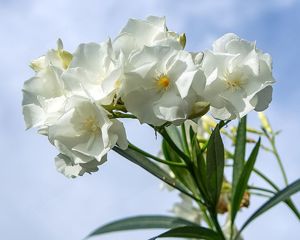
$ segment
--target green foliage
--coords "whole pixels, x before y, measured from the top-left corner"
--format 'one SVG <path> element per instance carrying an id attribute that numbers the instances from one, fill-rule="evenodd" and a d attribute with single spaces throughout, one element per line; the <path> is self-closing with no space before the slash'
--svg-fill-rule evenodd
<path id="1" fill-rule="evenodd" d="M 262 148 L 274 154 L 277 161 L 282 164 L 275 145 L 275 135 L 270 137 L 266 131 L 257 131 L 247 126 L 246 116 L 240 120 L 237 128 L 231 128 L 231 132 L 223 128 L 228 122 L 220 121 L 213 130 L 206 130 L 210 135 L 204 139 L 199 137 L 189 125 L 182 124 L 181 128 L 167 124 L 163 126 L 154 128 L 162 137 L 162 150 L 164 159 L 149 154 L 131 144 L 127 150 L 123 150 L 117 147 L 113 149 L 132 162 L 140 166 L 163 181 L 190 197 L 197 203 L 208 228 L 203 227 L 185 220 L 164 216 L 143 216 L 120 220 L 101 227 L 94 231 L 90 236 L 116 231 L 153 228 L 167 228 L 167 231 L 151 239 L 172 237 L 202 239 L 217 239 L 226 240 L 218 220 L 218 214 L 219 204 L 223 201 L 229 205 L 229 217 L 232 232 L 230 239 L 238 239 L 239 235 L 247 225 L 266 211 L 284 201 L 300 220 L 299 211 L 289 196 L 300 191 L 300 179 L 281 190 L 271 179 L 254 167 L 258 155 L 259 149 Z M 237 234 L 234 225 L 236 217 L 241 207 L 244 195 L 247 190 L 258 196 L 269 197 L 268 201 L 259 208 L 245 223 Z M 249 180 L 253 171 L 269 185 L 271 189 L 258 186 L 249 186 Z M 225 179 L 224 173 L 225 157 L 233 159 L 232 171 L 232 184 L 229 179 Z M 253 139 L 247 137 L 247 131 L 251 134 L 259 135 L 259 139 L 252 150 L 247 161 L 245 161 L 247 144 L 256 143 Z M 234 154 L 224 147 L 221 135 L 221 129 L 224 136 L 229 138 L 234 143 Z M 271 149 L 261 144 L 261 137 L 265 137 L 270 141 Z M 224 181 L 226 181 L 225 187 L 227 200 L 220 198 Z M 157 165 L 154 161 L 168 165 L 166 170 Z M 283 168 L 280 164 L 284 176 L 286 176 Z"/>
<path id="2" fill-rule="evenodd" d="M 232 192 L 234 192 L 239 179 L 241 174 L 242 174 L 243 169 L 245 160 L 246 148 L 246 137 L 247 117 L 245 116 L 240 120 L 237 131 L 235 143 L 235 148 L 234 159 L 233 168 L 232 187 Z"/>
<path id="3" fill-rule="evenodd" d="M 129 148 L 125 150 L 123 150 L 115 146 L 113 150 L 132 162 L 138 165 L 164 182 L 171 186 L 188 195 L 190 195 L 190 194 L 184 185 L 179 181 L 175 178 L 176 179 L 173 178 L 165 171 L 156 164 L 141 154 Z"/>
<path id="4" fill-rule="evenodd" d="M 250 176 L 253 170 L 257 157 L 260 146 L 261 139 L 259 139 L 251 153 L 249 158 L 242 170 L 242 172 L 239 178 L 234 192 L 232 196 L 231 219 L 232 224 L 233 224 L 237 213 L 240 207 L 241 202 L 244 194 L 246 190 Z"/>
<path id="5" fill-rule="evenodd" d="M 138 216 L 134 217 L 126 218 L 109 223 L 98 228 L 88 235 L 86 238 L 99 235 L 121 231 L 130 230 L 147 229 L 174 228 L 185 226 L 197 226 L 196 224 L 183 219 L 169 216 L 153 215 L 147 215 L 145 216 Z"/>
<path id="6" fill-rule="evenodd" d="M 219 125 L 218 124 L 212 133 L 210 138 L 208 142 L 206 158 L 206 181 L 208 198 L 210 202 L 210 207 L 215 209 L 218 202 L 221 191 L 223 181 L 224 165 L 224 146 L 221 138 L 220 133 Z"/>
<path id="7" fill-rule="evenodd" d="M 192 147 L 191 158 L 192 156 L 192 162 L 196 164 L 194 164 L 194 169 L 193 169 L 195 177 L 195 181 L 196 181 L 203 198 L 208 195 L 207 190 L 206 171 L 206 161 L 201 151 L 199 142 L 197 139 L 197 135 L 191 132 L 190 135 L 190 140 Z"/>
<path id="8" fill-rule="evenodd" d="M 257 210 L 253 213 L 243 225 L 241 228 L 240 232 L 242 232 L 245 227 L 255 219 L 265 212 L 279 203 L 285 201 L 291 197 L 294 194 L 300 191 L 300 179 L 298 179 L 280 191 L 278 192 L 271 198 L 266 202 Z"/>
<path id="9" fill-rule="evenodd" d="M 191 192 L 196 193 L 197 193 L 197 187 L 196 187 L 192 177 L 188 169 L 181 168 L 177 168 L 179 167 L 169 165 L 169 167 L 175 175 L 177 179 L 187 187 Z M 179 162 L 183 161 L 181 159 L 176 152 L 172 150 L 172 149 L 164 139 L 162 142 L 162 149 L 166 160 L 174 162 Z"/>
<path id="10" fill-rule="evenodd" d="M 150 240 L 154 240 L 158 238 L 165 238 L 171 237 L 188 238 L 201 239 L 210 240 L 219 240 L 221 239 L 217 233 L 207 228 L 202 227 L 198 226 L 188 226 L 184 227 L 180 227 L 172 229 L 168 231 L 153 238 L 149 239 Z"/>

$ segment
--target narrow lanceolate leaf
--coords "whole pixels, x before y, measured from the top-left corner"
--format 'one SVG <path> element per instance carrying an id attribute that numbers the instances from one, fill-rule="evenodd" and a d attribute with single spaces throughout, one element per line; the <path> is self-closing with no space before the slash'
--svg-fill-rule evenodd
<path id="1" fill-rule="evenodd" d="M 276 192 L 280 191 L 279 187 L 270 179 L 268 177 L 258 170 L 254 168 L 254 173 L 255 173 L 269 184 Z M 290 198 L 285 201 L 285 202 L 295 215 L 300 221 L 300 214 L 296 206 L 293 201 Z"/>
<path id="2" fill-rule="evenodd" d="M 194 183 L 193 179 L 190 173 L 187 169 L 170 166 L 169 166 L 173 173 L 175 174 L 176 178 L 177 179 L 187 187 L 190 191 L 195 193 L 197 188 L 196 187 Z M 175 151 L 171 148 L 165 140 L 163 140 L 162 143 L 162 148 L 165 159 L 169 161 L 178 162 L 182 162 L 181 158 L 177 155 Z"/>
<path id="3" fill-rule="evenodd" d="M 185 126 L 185 123 L 182 123 L 181 126 L 181 133 L 184 150 L 185 154 L 189 156 L 190 154 L 189 146 L 187 138 L 187 130 Z"/>
<path id="4" fill-rule="evenodd" d="M 197 226 L 184 226 L 186 227 L 182 227 L 174 228 L 153 238 L 149 239 L 150 240 L 154 240 L 158 238 L 166 238 L 170 237 L 175 238 L 173 237 L 180 238 L 191 238 L 198 239 L 215 240 L 219 240 L 221 239 L 219 235 L 215 232 L 209 229 L 203 227 Z"/>
<path id="5" fill-rule="evenodd" d="M 232 192 L 234 192 L 239 178 L 242 172 L 244 165 L 245 160 L 246 144 L 246 136 L 247 118 L 245 115 L 240 121 L 240 122 L 238 126 L 236 139 L 235 146 L 234 160 L 233 165 Z"/>
<path id="6" fill-rule="evenodd" d="M 166 130 L 168 134 L 176 145 L 180 150 L 184 150 L 184 144 L 183 139 L 179 130 L 176 126 L 172 125 L 169 126 L 164 129 Z"/>
<path id="7" fill-rule="evenodd" d="M 191 153 L 192 161 L 197 164 L 194 164 L 194 170 L 197 183 L 200 192 L 202 196 L 207 196 L 207 192 L 206 187 L 207 186 L 206 179 L 206 163 L 197 138 L 197 135 L 193 133 L 190 133 L 191 151 Z"/>
<path id="8" fill-rule="evenodd" d="M 102 226 L 98 228 L 86 237 L 87 238 L 98 235 L 115 232 L 128 230 L 147 229 L 153 229 L 166 228 L 166 229 L 179 227 L 182 226 L 197 226 L 196 224 L 180 218 L 168 216 L 154 215 L 149 215 L 144 216 L 138 216 L 127 218 L 121 219 Z"/>
<path id="9" fill-rule="evenodd" d="M 190 195 L 188 191 L 184 185 L 179 181 L 178 180 L 171 177 L 170 176 L 167 172 L 162 169 L 156 164 L 141 154 L 133 150 L 129 149 L 123 150 L 116 146 L 116 147 L 113 148 L 113 150 L 125 158 L 134 163 L 145 169 L 147 171 L 166 183 L 182 192 L 188 195 Z"/>
<path id="10" fill-rule="evenodd" d="M 207 149 L 206 164 L 206 179 L 207 187 L 206 187 L 211 207 L 215 208 L 217 204 L 220 194 L 223 181 L 224 163 L 224 146 L 221 138 L 219 129 L 219 125 L 217 125 L 212 133 L 208 143 Z"/>
<path id="11" fill-rule="evenodd" d="M 251 222 L 256 218 L 265 212 L 279 203 L 288 199 L 294 194 L 300 191 L 300 179 L 297 180 L 278 192 L 271 198 L 265 203 L 256 211 L 254 212 L 244 224 L 241 229 L 240 232 Z"/>
<path id="12" fill-rule="evenodd" d="M 233 194 L 232 202 L 231 221 L 233 225 L 237 213 L 240 208 L 240 206 L 244 193 L 246 190 L 251 173 L 253 171 L 254 165 L 256 161 L 258 153 L 260 147 L 260 143 L 261 139 L 259 137 L 259 139 L 252 151 L 250 155 L 248 160 L 245 165 L 236 186 L 235 191 Z"/>

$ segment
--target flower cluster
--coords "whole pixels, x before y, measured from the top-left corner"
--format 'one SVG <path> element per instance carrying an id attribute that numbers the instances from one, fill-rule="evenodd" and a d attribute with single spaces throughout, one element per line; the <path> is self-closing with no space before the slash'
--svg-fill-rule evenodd
<path id="1" fill-rule="evenodd" d="M 252 110 L 261 111 L 267 108 L 271 100 L 273 79 L 271 57 L 257 49 L 255 43 L 246 41 L 233 34 L 227 34 L 215 41 L 211 50 L 194 53 L 184 50 L 186 40 L 185 35 L 169 31 L 164 18 L 150 16 L 145 20 L 130 19 L 117 37 L 101 43 L 80 44 L 74 54 L 64 50 L 62 41 L 58 40 L 57 49 L 51 50 L 30 64 L 36 75 L 25 82 L 23 90 L 23 113 L 27 128 L 36 127 L 39 133 L 48 136 L 49 140 L 60 152 L 55 161 L 58 170 L 68 177 L 73 177 L 97 170 L 99 165 L 106 161 L 106 154 L 115 146 L 126 149 L 128 145 L 124 126 L 118 119 L 128 116 L 137 118 L 140 122 L 155 126 L 166 124 L 178 125 L 189 119 L 201 117 L 208 111 L 217 119 L 227 120 L 242 117 Z"/>

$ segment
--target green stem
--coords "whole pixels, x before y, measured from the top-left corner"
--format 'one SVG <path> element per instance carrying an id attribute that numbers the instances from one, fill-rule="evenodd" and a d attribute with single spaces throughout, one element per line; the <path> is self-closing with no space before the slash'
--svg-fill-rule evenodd
<path id="1" fill-rule="evenodd" d="M 150 158 L 156 161 L 167 165 L 171 165 L 173 166 L 186 168 L 186 164 L 182 162 L 178 163 L 180 162 L 174 162 L 161 159 L 149 153 L 144 151 L 141 149 L 130 143 L 129 143 L 128 147 L 133 150 L 138 152 L 145 156 Z"/>
<path id="2" fill-rule="evenodd" d="M 222 240 L 226 240 L 226 239 L 223 232 L 221 227 L 218 221 L 217 215 L 212 211 L 209 211 L 210 215 L 216 229 L 219 233 Z"/>
<path id="3" fill-rule="evenodd" d="M 201 153 L 203 154 L 207 148 L 208 144 L 208 140 L 207 142 L 205 142 L 201 149 Z"/>
<path id="4" fill-rule="evenodd" d="M 258 192 L 251 192 L 251 195 L 259 196 L 260 197 L 271 198 L 272 196 Z"/>
<path id="5" fill-rule="evenodd" d="M 200 191 L 200 189 L 197 183 L 195 175 L 193 168 L 193 165 L 190 159 L 185 153 L 180 150 L 170 137 L 165 129 L 166 128 L 163 128 L 159 129 L 159 132 L 162 136 L 167 142 L 172 149 L 183 159 L 186 164 L 189 171 L 197 185 Z M 216 229 L 219 233 L 222 240 L 226 240 L 225 239 L 224 235 L 217 218 L 217 214 L 213 210 L 208 208 L 209 213 L 211 217 L 211 219 Z M 225 122 L 221 121 L 220 124 L 220 128 L 226 125 L 229 121 Z M 207 205 L 205 204 L 204 204 L 205 206 Z"/>
<path id="6" fill-rule="evenodd" d="M 190 156 L 190 152 L 188 143 L 187 139 L 186 130 L 184 123 L 182 123 L 181 126 L 182 135 L 183 139 L 183 145 L 185 153 L 189 156 Z"/>
<path id="7" fill-rule="evenodd" d="M 256 190 L 267 193 L 275 194 L 277 193 L 273 191 L 268 189 L 254 186 L 248 186 L 248 189 Z"/>
<path id="8" fill-rule="evenodd" d="M 224 234 L 219 224 L 218 220 L 217 215 L 214 210 L 211 210 L 206 204 L 203 206 L 206 206 L 212 221 L 212 222 L 210 220 L 210 227 L 212 227 L 212 223 L 215 227 L 215 228 L 220 234 L 221 239 L 224 240 L 225 240 Z M 194 170 L 192 163 L 190 161 L 190 164 L 187 164 L 188 169 L 193 178 L 193 179 L 197 186 L 199 191 L 203 196 L 203 192 L 202 194 L 201 189 L 197 180 L 195 171 Z M 207 215 L 208 219 L 210 218 Z"/>
<path id="9" fill-rule="evenodd" d="M 214 229 L 214 226 L 210 218 L 209 219 L 209 215 L 207 213 L 206 207 L 203 205 L 201 205 L 200 208 L 203 214 L 204 219 L 208 226 L 212 229 Z"/>
<path id="10" fill-rule="evenodd" d="M 133 119 L 137 119 L 137 117 L 131 114 L 127 114 L 119 112 L 113 112 L 112 114 L 113 118 L 126 118 Z"/>
<path id="11" fill-rule="evenodd" d="M 116 105 L 110 104 L 112 105 L 103 105 L 101 106 L 107 110 L 107 111 L 112 112 L 115 110 L 125 112 L 127 112 L 127 110 L 125 106 L 120 104 L 114 104 Z"/>
<path id="12" fill-rule="evenodd" d="M 275 144 L 275 139 L 273 136 L 271 143 L 270 141 L 272 149 L 275 156 L 275 158 L 276 158 L 280 168 L 281 172 L 283 176 L 284 182 L 286 186 L 288 185 L 288 181 L 286 173 L 284 169 L 283 163 L 282 162 L 281 157 L 280 157 Z"/>
<path id="13" fill-rule="evenodd" d="M 220 121 L 219 124 L 219 130 L 220 130 L 230 122 L 232 120 L 228 120 L 226 121 Z M 207 148 L 208 144 L 208 141 L 206 141 L 201 149 L 201 153 L 204 153 Z"/>
<path id="14" fill-rule="evenodd" d="M 280 190 L 278 186 L 274 183 L 265 175 L 257 169 L 255 167 L 253 170 L 255 174 L 256 174 L 264 180 L 277 191 L 278 191 Z"/>
<path id="15" fill-rule="evenodd" d="M 187 165 L 187 167 L 197 185 L 198 185 L 196 180 L 195 175 L 193 168 L 192 163 L 188 156 L 177 147 L 177 146 L 170 137 L 164 128 L 162 130 L 161 128 L 159 132 L 174 151 L 184 160 Z M 216 229 L 220 234 L 222 240 L 225 240 L 225 238 L 222 230 L 219 224 L 216 214 L 209 210 L 209 211 L 211 218 L 212 221 Z M 198 188 L 200 187 L 198 186 L 197 186 Z M 206 206 L 205 203 L 204 205 Z"/>
<path id="16" fill-rule="evenodd" d="M 254 172 L 255 173 L 268 183 L 269 185 L 273 187 L 276 192 L 280 191 L 280 188 L 274 183 L 266 176 L 261 172 L 258 170 L 254 168 L 253 170 Z M 285 201 L 285 202 L 290 208 L 294 213 L 299 220 L 300 220 L 300 214 L 297 208 L 291 199 L 292 198 L 290 198 Z"/>
<path id="17" fill-rule="evenodd" d="M 286 173 L 284 169 L 283 164 L 276 147 L 275 140 L 275 136 L 273 133 L 271 137 L 266 130 L 267 129 L 262 128 L 262 129 L 265 134 L 265 135 L 269 141 L 272 149 L 271 149 L 276 159 L 278 164 L 284 180 L 284 182 L 286 186 L 288 185 L 288 181 Z"/>
<path id="18" fill-rule="evenodd" d="M 191 161 L 190 160 L 188 156 L 177 147 L 177 146 L 171 138 L 165 129 L 163 128 L 164 129 L 159 129 L 159 132 L 165 140 L 169 145 L 178 155 L 179 156 L 183 159 L 186 164 L 189 165 Z"/>

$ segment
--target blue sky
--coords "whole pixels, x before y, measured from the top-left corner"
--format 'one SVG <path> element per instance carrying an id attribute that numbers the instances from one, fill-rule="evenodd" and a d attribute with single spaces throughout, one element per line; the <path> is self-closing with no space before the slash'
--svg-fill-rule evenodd
<path id="1" fill-rule="evenodd" d="M 284 130 L 278 140 L 280 152 L 283 156 L 290 180 L 298 179 L 300 170 L 298 139 L 300 133 L 299 122 L 300 118 L 299 103 L 300 90 L 299 73 L 300 2 L 295 0 L 245 1 L 228 0 L 224 1 L 201 0 L 187 1 L 162 0 L 146 1 L 104 1 L 88 0 L 82 1 L 30 0 L 28 1 L 0 1 L 0 105 L 0 135 L 1 163 L 2 170 L 0 174 L 0 234 L 3 239 L 79 240 L 97 226 L 114 219 L 132 215 L 166 213 L 172 203 L 178 199 L 176 193 L 160 192 L 158 181 L 148 174 L 115 154 L 111 154 L 108 162 L 101 167 L 98 173 L 73 180 L 65 178 L 55 170 L 53 159 L 57 152 L 44 137 L 37 135 L 34 130 L 26 131 L 21 112 L 21 89 L 24 81 L 34 74 L 28 66 L 31 60 L 41 55 L 48 49 L 54 47 L 57 38 L 62 38 L 66 49 L 73 51 L 80 42 L 97 42 L 105 40 L 109 36 L 114 37 L 130 17 L 143 18 L 149 15 L 166 16 L 169 28 L 179 32 L 186 32 L 188 41 L 187 50 L 200 51 L 210 46 L 213 40 L 227 32 L 234 32 L 247 39 L 257 41 L 257 46 L 273 56 L 275 77 L 277 81 L 272 104 L 268 112 L 275 128 Z M 300 238 L 299 224 L 294 216 L 283 205 L 277 207 L 257 221 L 245 231 L 246 239 L 267 239 Z M 136 122 L 126 122 L 129 139 L 155 153 L 160 146 L 152 131 L 144 127 L 136 128 Z M 257 164 L 281 184 L 281 180 L 275 162 L 270 159 L 261 158 Z M 146 239 L 151 236 L 151 232 L 138 232 L 104 236 L 102 239 L 124 240 L 129 239 Z M 299 193 L 294 199 L 300 208 Z M 252 207 L 258 206 L 259 201 L 253 201 Z M 241 219 L 247 216 L 249 211 L 245 211 Z"/>

